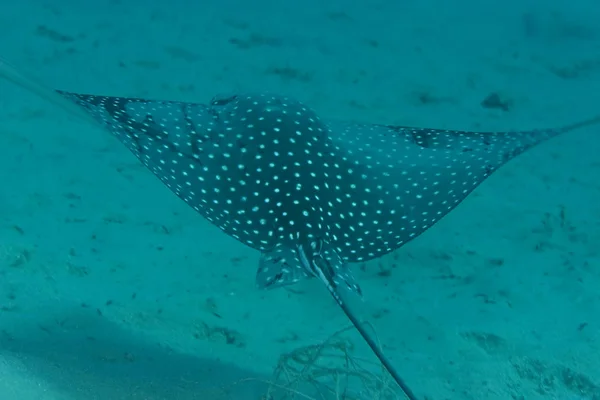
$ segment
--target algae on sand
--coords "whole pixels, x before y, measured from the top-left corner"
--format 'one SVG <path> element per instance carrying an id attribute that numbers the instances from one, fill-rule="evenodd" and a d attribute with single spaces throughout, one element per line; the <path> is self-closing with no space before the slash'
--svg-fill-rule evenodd
<path id="1" fill-rule="evenodd" d="M 272 379 L 268 382 L 268 388 L 261 400 L 397 400 L 404 399 L 396 384 L 378 362 L 368 360 L 354 355 L 354 347 L 350 341 L 344 334 L 355 328 L 350 326 L 335 333 L 319 344 L 303 346 L 281 355 L 273 373 Z"/>

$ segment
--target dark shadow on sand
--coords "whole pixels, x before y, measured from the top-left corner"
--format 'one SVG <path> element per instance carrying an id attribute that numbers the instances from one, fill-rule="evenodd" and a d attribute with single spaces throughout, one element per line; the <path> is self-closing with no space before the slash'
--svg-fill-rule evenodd
<path id="1" fill-rule="evenodd" d="M 263 382 L 267 377 L 222 362 L 181 353 L 155 343 L 149 342 L 88 310 L 77 311 L 73 313 L 52 316 L 48 321 L 36 322 L 23 321 L 13 326 L 2 323 L 0 330 L 0 353 L 19 358 L 33 375 L 47 382 L 70 399 L 99 400 L 257 400 L 265 393 L 266 386 Z M 234 383 L 249 378 L 257 379 L 238 384 Z"/>

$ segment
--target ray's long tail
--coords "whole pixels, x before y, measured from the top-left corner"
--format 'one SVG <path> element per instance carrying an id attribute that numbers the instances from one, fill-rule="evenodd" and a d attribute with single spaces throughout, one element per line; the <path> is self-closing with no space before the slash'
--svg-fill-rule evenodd
<path id="1" fill-rule="evenodd" d="M 417 397 L 397 371 L 389 359 L 385 356 L 373 337 L 365 328 L 365 324 L 361 323 L 347 304 L 346 298 L 342 292 L 344 290 L 336 290 L 335 288 L 328 286 L 329 291 L 334 290 L 331 294 L 337 303 L 360 334 L 373 352 L 398 385 L 408 400 L 417 400 Z"/>

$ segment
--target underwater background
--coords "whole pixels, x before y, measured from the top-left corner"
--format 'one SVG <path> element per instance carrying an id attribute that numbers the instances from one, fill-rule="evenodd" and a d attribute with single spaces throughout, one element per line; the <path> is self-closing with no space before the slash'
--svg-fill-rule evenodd
<path id="1" fill-rule="evenodd" d="M 158 399 L 301 399 L 299 393 L 266 393 L 273 383 L 284 386 L 274 375 L 283 355 L 324 341 L 350 323 L 317 279 L 285 289 L 261 291 L 254 286 L 259 254 L 227 236 L 172 194 L 110 134 L 79 121 L 58 108 L 3 80 L 0 90 L 0 400 Z M 594 0 L 513 1 L 285 1 L 261 0 L 183 1 L 45 1 L 0 2 L 0 56 L 29 72 L 47 86 L 75 92 L 207 103 L 216 93 L 269 92 L 293 96 L 311 105 L 321 116 L 379 124 L 489 131 L 558 127 L 600 114 L 600 5 Z M 488 399 L 493 400 L 600 399 L 600 129 L 599 125 L 568 133 L 532 149 L 500 169 L 449 215 L 417 239 L 388 256 L 351 267 L 363 290 L 365 315 L 374 324 L 386 354 L 421 399 Z M 352 329 L 345 333 L 356 359 L 376 360 Z M 313 399 L 336 397 L 314 387 L 305 393 Z"/>

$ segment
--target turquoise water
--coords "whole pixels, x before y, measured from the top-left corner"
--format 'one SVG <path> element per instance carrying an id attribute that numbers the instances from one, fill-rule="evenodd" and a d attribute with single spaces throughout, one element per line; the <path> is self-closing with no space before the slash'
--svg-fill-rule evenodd
<path id="1" fill-rule="evenodd" d="M 282 354 L 323 341 L 349 323 L 318 280 L 303 282 L 287 290 L 259 291 L 254 284 L 259 254 L 223 234 L 173 195 L 108 133 L 78 121 L 52 105 L 8 83 L 0 81 L 0 178 L 3 183 L 0 205 L 0 400 L 24 399 L 259 399 L 265 391 Z M 77 92 L 206 103 L 217 93 L 265 91 L 290 95 L 305 101 L 323 116 L 375 123 L 488 131 L 559 126 L 597 115 L 600 89 L 600 9 L 591 1 L 518 2 L 493 5 L 467 1 L 375 2 L 195 2 L 176 0 L 170 2 L 66 1 L 51 3 L 28 1 L 0 5 L 0 54 L 49 86 Z M 459 207 L 423 235 L 389 256 L 352 268 L 364 292 L 363 313 L 375 325 L 386 354 L 421 399 L 600 399 L 600 296 L 600 205 L 598 128 L 591 127 L 556 138 L 515 159 L 492 176 Z M 357 334 L 345 336 L 356 346 L 355 356 L 374 361 Z M 314 390 L 301 386 L 307 395 L 320 399 Z"/>

